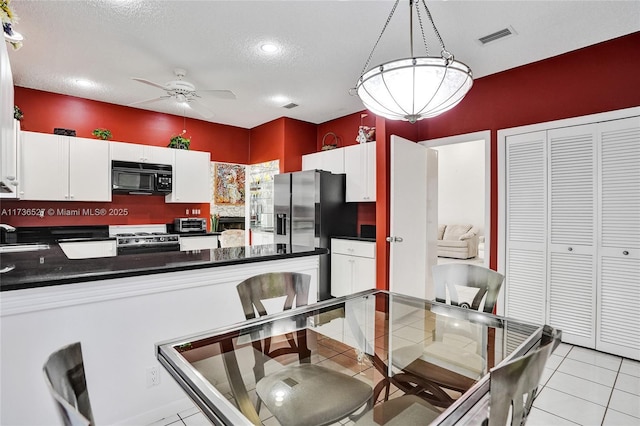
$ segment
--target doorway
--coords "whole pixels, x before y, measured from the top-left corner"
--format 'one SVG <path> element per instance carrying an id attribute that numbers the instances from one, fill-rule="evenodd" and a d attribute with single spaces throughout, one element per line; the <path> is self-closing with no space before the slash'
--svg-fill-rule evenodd
<path id="1" fill-rule="evenodd" d="M 480 264 L 489 268 L 490 238 L 490 175 L 491 171 L 490 162 L 490 130 L 418 142 L 424 146 L 438 151 L 438 216 L 439 224 L 471 224 L 477 230 L 478 246 L 478 253 L 476 257 L 468 259 L 459 259 L 447 257 L 438 257 L 438 264 L 456 262 Z"/>

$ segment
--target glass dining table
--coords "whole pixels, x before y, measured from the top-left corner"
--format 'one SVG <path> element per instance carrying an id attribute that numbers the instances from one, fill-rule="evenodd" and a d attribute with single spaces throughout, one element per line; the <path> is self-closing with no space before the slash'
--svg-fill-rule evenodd
<path id="1" fill-rule="evenodd" d="M 372 415 L 374 407 L 404 395 L 420 398 L 438 414 L 427 423 L 442 425 L 464 424 L 471 416 L 477 420 L 479 410 L 488 412 L 489 370 L 499 364 L 523 355 L 558 335 L 559 331 L 541 324 L 532 324 L 432 301 L 428 301 L 376 289 L 272 314 L 225 327 L 156 344 L 156 354 L 159 361 L 213 424 L 227 425 L 282 424 L 265 405 L 258 402 L 256 383 L 281 370 L 300 363 L 300 357 L 268 360 L 261 377 L 255 376 L 258 343 L 269 342 L 270 346 L 286 345 L 294 335 L 306 341 L 304 362 L 325 367 L 356 378 L 371 387 L 371 401 L 350 417 L 357 424 L 403 424 L 403 415 L 409 415 L 415 404 L 403 408 L 390 419 Z M 318 394 L 341 391 L 326 384 L 314 391 Z M 321 404 L 321 398 L 309 397 L 308 404 Z M 317 410 L 331 412 L 333 407 L 318 406 Z M 286 387 L 294 393 L 298 387 Z"/>

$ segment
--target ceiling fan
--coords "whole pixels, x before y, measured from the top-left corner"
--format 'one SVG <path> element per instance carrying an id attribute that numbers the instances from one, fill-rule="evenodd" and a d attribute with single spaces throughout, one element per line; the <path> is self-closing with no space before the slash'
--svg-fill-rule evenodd
<path id="1" fill-rule="evenodd" d="M 159 88 L 165 91 L 165 95 L 154 98 L 128 104 L 134 106 L 153 103 L 164 100 L 174 100 L 178 103 L 183 104 L 187 104 L 198 113 L 205 118 L 210 118 L 215 114 L 199 100 L 201 94 L 210 95 L 222 99 L 236 99 L 235 94 L 229 90 L 200 90 L 196 91 L 195 85 L 183 79 L 186 74 L 186 70 L 177 67 L 174 71 L 176 79 L 162 84 L 157 83 L 141 78 L 132 78 L 133 80 Z"/>

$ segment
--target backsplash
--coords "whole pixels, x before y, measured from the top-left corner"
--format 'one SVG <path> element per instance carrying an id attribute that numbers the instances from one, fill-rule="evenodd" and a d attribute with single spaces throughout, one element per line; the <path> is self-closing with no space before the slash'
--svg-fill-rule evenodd
<path id="1" fill-rule="evenodd" d="M 6 223 L 15 227 L 52 226 L 151 224 L 163 224 L 172 223 L 175 218 L 182 217 L 197 217 L 209 219 L 210 207 L 209 203 L 187 203 L 181 204 L 165 203 L 165 196 L 114 195 L 111 202 L 71 202 L 39 201 L 15 201 L 3 200 L 0 206 L 0 223 Z"/>

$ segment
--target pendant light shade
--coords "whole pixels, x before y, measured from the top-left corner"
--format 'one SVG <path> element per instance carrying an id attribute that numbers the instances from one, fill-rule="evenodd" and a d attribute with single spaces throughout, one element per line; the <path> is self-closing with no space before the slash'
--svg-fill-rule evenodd
<path id="1" fill-rule="evenodd" d="M 391 61 L 375 67 L 362 74 L 354 89 L 366 108 L 377 115 L 393 120 L 404 120 L 413 123 L 422 119 L 436 116 L 456 106 L 471 88 L 473 81 L 471 69 L 463 63 L 458 61 L 446 50 L 424 1 L 423 3 L 435 32 L 441 42 L 442 50 L 442 57 L 413 57 L 413 46 L 411 46 L 412 57 Z M 387 21 L 387 25 L 394 12 L 399 0 L 397 0 Z M 416 8 L 422 31 L 422 23 L 417 3 Z M 410 34 L 412 39 L 412 17 L 410 14 Z M 414 0 L 410 0 L 411 12 L 412 15 Z M 373 50 L 365 67 L 366 68 L 373 55 Z"/>

